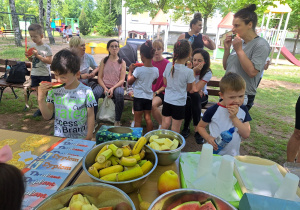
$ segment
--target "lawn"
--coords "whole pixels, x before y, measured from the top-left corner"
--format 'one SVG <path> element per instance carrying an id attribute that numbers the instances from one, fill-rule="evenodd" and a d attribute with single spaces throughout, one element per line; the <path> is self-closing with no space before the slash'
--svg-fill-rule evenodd
<path id="1" fill-rule="evenodd" d="M 242 142 L 241 149 L 247 154 L 269 159 L 281 164 L 285 163 L 286 157 L 286 146 L 294 128 L 295 110 L 295 104 L 299 95 L 300 89 L 300 68 L 295 66 L 287 65 L 281 65 L 275 66 L 271 65 L 269 69 L 265 71 L 262 83 L 258 89 L 254 107 L 250 110 L 250 114 L 253 120 L 250 122 L 251 126 L 251 133 L 250 137 Z M 0 116 L 3 114 L 10 114 L 19 113 L 23 115 L 22 119 L 28 118 L 27 114 L 28 112 L 23 112 L 24 105 L 23 94 L 22 90 L 17 90 L 17 94 L 19 95 L 19 99 L 15 100 L 10 90 L 3 94 L 3 98 L 0 104 Z M 14 58 L 22 60 L 25 60 L 24 52 L 24 48 L 17 48 L 11 45 L 7 46 L 4 46 L 0 52 L 0 58 Z M 212 61 L 211 68 L 215 77 L 220 78 L 224 75 L 225 72 L 220 61 Z M 123 116 L 122 117 L 122 124 L 128 124 L 133 117 L 131 111 L 131 102 L 126 102 Z M 37 103 L 34 94 L 32 97 L 33 107 L 37 107 Z M 11 129 L 8 125 L 6 128 Z M 155 121 L 154 125 L 157 125 Z"/>

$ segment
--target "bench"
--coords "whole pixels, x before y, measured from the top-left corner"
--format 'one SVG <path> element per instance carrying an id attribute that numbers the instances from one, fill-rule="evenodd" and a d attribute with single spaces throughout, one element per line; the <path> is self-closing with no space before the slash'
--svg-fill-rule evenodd
<path id="1" fill-rule="evenodd" d="M 6 37 L 6 35 L 14 35 L 14 30 L 8 30 L 4 29 L 3 31 L 0 31 L 0 35 L 2 35 L 2 37 Z M 22 33 L 22 29 L 20 32 Z"/>
<path id="2" fill-rule="evenodd" d="M 62 42 L 65 43 L 67 42 L 66 39 L 67 38 L 63 36 L 63 33 L 61 33 L 62 38 Z M 77 33 L 73 32 L 72 35 L 72 37 L 77 36 Z"/>
<path id="3" fill-rule="evenodd" d="M 0 103 L 2 98 L 3 93 L 6 88 L 10 88 L 16 99 L 18 98 L 14 90 L 14 88 L 22 88 L 24 91 L 25 103 L 27 108 L 29 107 L 28 104 L 28 100 L 30 93 L 30 89 L 26 87 L 21 83 L 22 84 L 18 84 L 10 83 L 6 82 L 6 79 L 2 78 L 0 80 Z M 2 75 L 5 74 L 6 69 L 5 68 L 5 59 L 0 59 L 0 72 Z M 11 67 L 11 66 L 16 65 L 18 61 L 12 60 L 8 60 L 8 61 L 7 65 Z M 31 62 L 25 62 L 27 68 L 30 69 L 31 69 Z"/>

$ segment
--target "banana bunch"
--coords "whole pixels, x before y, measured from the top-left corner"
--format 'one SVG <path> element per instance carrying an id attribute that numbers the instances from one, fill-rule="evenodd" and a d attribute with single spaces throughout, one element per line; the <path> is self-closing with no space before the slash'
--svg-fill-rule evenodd
<path id="1" fill-rule="evenodd" d="M 106 145 L 102 148 L 96 156 L 94 164 L 88 168 L 88 172 L 95 177 L 102 180 L 114 182 L 131 180 L 142 176 L 148 173 L 152 169 L 153 165 L 152 161 L 145 160 L 145 151 L 143 148 L 147 141 L 146 137 L 141 137 L 134 145 L 133 149 L 131 149 L 130 145 L 125 145 L 120 148 L 114 144 Z"/>
<path id="2" fill-rule="evenodd" d="M 179 145 L 179 141 L 177 139 L 171 140 L 168 138 L 159 138 L 159 136 L 157 135 L 152 135 L 149 140 L 150 143 L 147 145 L 149 146 L 153 149 L 155 150 L 166 151 L 173 150 L 177 149 Z"/>

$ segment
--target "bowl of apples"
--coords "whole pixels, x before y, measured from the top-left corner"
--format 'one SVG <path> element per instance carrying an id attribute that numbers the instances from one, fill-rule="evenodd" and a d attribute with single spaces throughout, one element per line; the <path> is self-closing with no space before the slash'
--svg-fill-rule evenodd
<path id="1" fill-rule="evenodd" d="M 165 165 L 169 165 L 176 161 L 180 154 L 186 143 L 185 139 L 183 136 L 176 132 L 170 130 L 160 129 L 158 130 L 154 130 L 147 133 L 143 136 L 148 140 L 148 146 L 152 148 L 155 152 L 158 158 L 158 165 L 165 166 Z"/>
<path id="2" fill-rule="evenodd" d="M 33 209 L 38 210 L 60 210 L 77 209 L 100 210 L 136 210 L 134 204 L 128 195 L 124 192 L 116 187 L 107 184 L 101 183 L 82 183 L 84 184 L 73 185 L 58 191 L 48 197 L 44 200 L 37 206 Z"/>

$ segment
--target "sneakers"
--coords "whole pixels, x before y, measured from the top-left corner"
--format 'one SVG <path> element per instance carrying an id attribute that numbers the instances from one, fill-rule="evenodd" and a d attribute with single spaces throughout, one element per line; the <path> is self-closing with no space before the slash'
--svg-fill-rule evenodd
<path id="1" fill-rule="evenodd" d="M 195 135 L 194 135 L 196 143 L 199 144 L 204 144 L 205 142 L 202 136 L 197 132 L 195 132 Z"/>
<path id="2" fill-rule="evenodd" d="M 33 115 L 33 117 L 43 116 L 42 115 L 42 114 L 39 108 Z"/>
<path id="3" fill-rule="evenodd" d="M 185 129 L 185 127 L 181 132 L 180 134 L 185 138 L 189 138 L 188 137 L 190 134 L 190 129 L 189 128 Z"/>

